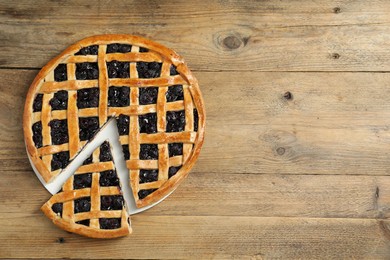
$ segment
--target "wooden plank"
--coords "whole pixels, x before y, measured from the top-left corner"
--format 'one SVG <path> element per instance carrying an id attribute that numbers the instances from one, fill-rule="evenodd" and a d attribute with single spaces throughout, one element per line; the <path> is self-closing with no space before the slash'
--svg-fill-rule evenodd
<path id="1" fill-rule="evenodd" d="M 28 0 L 22 1 L 1 1 L 0 6 L 0 22 L 2 29 L 0 33 L 0 67 L 40 67 L 70 44 L 92 34 L 115 33 L 127 33 L 145 36 L 160 42 L 172 48 L 185 57 L 192 69 L 206 71 L 229 71 L 234 70 L 249 71 L 390 71 L 388 44 L 390 38 L 389 17 L 390 3 L 384 0 L 368 1 L 279 1 L 260 2 L 250 1 L 213 1 L 190 3 L 186 1 L 176 1 L 172 4 L 163 1 L 147 3 L 135 2 L 127 5 L 120 1 L 100 1 L 92 3 L 81 1 L 67 1 L 66 4 L 56 1 L 36 1 L 33 6 Z"/>
<path id="2" fill-rule="evenodd" d="M 347 259 L 354 258 L 387 259 L 390 253 L 390 223 L 386 221 L 351 219 L 269 218 L 251 217 L 244 217 L 160 216 L 151 216 L 137 215 L 132 219 L 134 234 L 122 239 L 112 240 L 96 240 L 73 235 L 56 228 L 50 221 L 41 215 L 22 214 L 14 215 L 0 214 L 0 220 L 5 224 L 0 231 L 0 243 L 3 247 L 0 251 L 0 257 L 15 258 L 21 257 L 40 258 L 126 259 L 133 258 L 225 258 L 252 259 L 274 258 L 293 259 Z"/>
<path id="3" fill-rule="evenodd" d="M 228 173 L 337 174 L 368 175 L 390 175 L 390 154 L 388 150 L 390 142 L 390 96 L 386 95 L 390 78 L 390 74 L 380 73 L 246 73 L 233 72 L 218 73 L 199 72 L 195 74 L 199 79 L 205 100 L 207 112 L 206 140 L 197 167 L 198 172 Z M 0 126 L 2 133 L 0 140 L 0 167 L 7 171 L 27 171 L 31 169 L 24 150 L 23 136 L 20 130 L 22 125 L 21 114 L 26 91 L 37 71 L 17 70 L 0 70 Z M 283 96 L 286 91 L 292 92 L 292 100 L 286 100 Z"/>
<path id="4" fill-rule="evenodd" d="M 154 216 L 168 215 L 173 216 L 245 216 L 268 217 L 290 217 L 347 218 L 390 218 L 390 177 L 386 176 L 379 177 L 365 176 L 350 176 L 334 175 L 330 176 L 318 175 L 274 175 L 211 173 L 201 173 L 194 170 L 184 183 L 169 197 L 161 204 L 141 214 L 143 215 Z M 18 214 L 23 213 L 40 214 L 40 207 L 50 198 L 50 194 L 46 191 L 31 171 L 22 171 L 18 172 L 4 171 L 0 185 L 2 201 L 0 205 L 0 214 Z"/>

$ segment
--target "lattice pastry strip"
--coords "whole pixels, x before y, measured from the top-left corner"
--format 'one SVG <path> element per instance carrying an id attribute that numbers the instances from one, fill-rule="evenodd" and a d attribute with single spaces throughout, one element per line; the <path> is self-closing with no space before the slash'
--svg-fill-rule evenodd
<path id="1" fill-rule="evenodd" d="M 42 206 L 44 213 L 57 225 L 68 231 L 91 237 L 102 238 L 110 238 L 122 236 L 129 234 L 131 230 L 129 222 L 129 216 L 127 215 L 125 205 L 119 184 L 119 180 L 112 159 L 111 149 L 109 143 L 105 142 L 97 149 L 93 153 L 76 172 L 76 173 L 65 182 L 61 191 L 53 196 L 49 201 Z"/>

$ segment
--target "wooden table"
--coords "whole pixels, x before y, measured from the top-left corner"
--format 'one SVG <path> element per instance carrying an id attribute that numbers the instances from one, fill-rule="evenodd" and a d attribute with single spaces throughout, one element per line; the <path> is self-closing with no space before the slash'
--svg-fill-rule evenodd
<path id="1" fill-rule="evenodd" d="M 383 0 L 367 1 L 286 1 L 171 1 L 53 1 L 3 0 L 0 4 L 0 166 L 0 258 L 220 258 L 255 259 L 282 258 L 286 259 L 351 258 L 390 259 L 390 95 L 390 1 Z M 144 36 L 169 46 L 184 57 L 200 82 L 207 109 L 207 133 L 203 150 L 196 166 L 186 181 L 165 201 L 152 209 L 132 217 L 133 235 L 115 240 L 93 240 L 65 232 L 56 227 L 38 209 L 50 196 L 35 176 L 27 159 L 22 133 L 22 110 L 27 89 L 40 68 L 67 46 L 87 36 L 104 33 L 126 33 Z"/>

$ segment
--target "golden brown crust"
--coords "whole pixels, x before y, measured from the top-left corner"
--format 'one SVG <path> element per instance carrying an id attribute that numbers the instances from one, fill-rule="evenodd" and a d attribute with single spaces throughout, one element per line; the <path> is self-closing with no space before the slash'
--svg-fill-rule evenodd
<path id="1" fill-rule="evenodd" d="M 102 97 L 107 97 L 107 85 L 123 85 L 134 87 L 130 97 L 132 105 L 125 109 L 119 108 L 107 108 L 106 99 L 100 100 L 99 113 L 100 125 L 102 125 L 107 115 L 114 115 L 125 114 L 130 116 L 130 133 L 126 138 L 120 137 L 122 145 L 129 145 L 131 159 L 127 161 L 127 165 L 141 165 L 148 162 L 140 162 L 138 157 L 139 151 L 139 144 L 145 142 L 159 144 L 159 151 L 165 155 L 167 154 L 166 142 L 184 142 L 183 155 L 180 161 L 183 165 L 179 171 L 172 177 L 167 180 L 167 170 L 172 161 L 179 160 L 170 158 L 164 160 L 162 155 L 157 165 L 161 170 L 158 181 L 151 184 L 139 184 L 139 168 L 129 168 L 130 180 L 137 207 L 143 207 L 159 200 L 174 190 L 188 174 L 197 159 L 204 140 L 205 118 L 205 107 L 197 81 L 181 57 L 173 51 L 159 44 L 138 36 L 126 35 L 99 35 L 84 39 L 72 45 L 51 61 L 40 71 L 29 89 L 24 110 L 23 127 L 27 149 L 33 163 L 45 181 L 50 182 L 59 171 L 51 172 L 48 163 L 50 157 L 43 155 L 44 160 L 40 159 L 40 151 L 51 152 L 61 150 L 57 147 L 36 149 L 32 139 L 32 123 L 37 119 L 33 117 L 32 105 L 36 93 L 51 93 L 63 89 L 66 85 L 68 90 L 75 90 L 94 86 L 94 80 L 77 81 L 70 77 L 66 83 L 43 81 L 49 74 L 52 78 L 53 70 L 60 63 L 71 63 L 84 61 L 97 62 L 101 65 L 98 82 L 105 87 L 99 86 Z M 82 48 L 91 45 L 99 45 L 99 52 L 106 48 L 105 44 L 118 43 L 130 44 L 136 48 L 129 53 L 124 54 L 118 53 L 105 55 L 106 60 L 157 61 L 163 63 L 162 77 L 153 79 L 138 79 L 137 70 L 134 63 L 130 63 L 130 78 L 126 79 L 117 78 L 109 80 L 104 72 L 107 70 L 104 60 L 101 55 L 89 55 L 82 57 L 73 55 Z M 164 133 L 165 123 L 165 111 L 175 110 L 184 109 L 187 119 L 185 131 L 179 134 Z M 162 90 L 158 98 L 158 107 L 148 106 L 138 107 L 138 90 L 140 86 L 144 87 L 153 86 L 159 86 Z M 138 123 L 138 115 L 157 111 L 159 133 L 152 135 L 139 134 Z M 163 96 L 169 85 L 182 84 L 184 89 L 184 101 L 178 101 L 167 104 Z M 159 189 L 140 201 L 137 193 L 140 187 L 155 187 Z M 194 132 L 192 127 L 193 121 L 191 114 L 193 107 L 198 110 L 198 131 Z M 77 140 L 73 140 L 70 144 L 71 156 L 76 155 L 84 145 L 80 142 L 76 153 Z M 78 114 L 96 115 L 96 109 L 82 109 Z M 179 75 L 175 76 L 169 76 L 169 65 L 174 64 Z M 52 114 L 62 118 L 66 116 L 73 117 L 75 112 L 71 109 L 67 116 L 57 112 Z M 70 130 L 73 134 L 78 132 L 78 124 L 70 124 Z M 140 53 L 138 47 L 148 48 L 150 52 Z"/>

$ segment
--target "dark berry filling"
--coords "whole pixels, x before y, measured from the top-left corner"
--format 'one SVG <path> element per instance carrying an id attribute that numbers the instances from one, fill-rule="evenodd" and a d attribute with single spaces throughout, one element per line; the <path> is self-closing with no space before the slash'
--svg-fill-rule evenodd
<path id="1" fill-rule="evenodd" d="M 55 68 L 54 73 L 54 80 L 58 82 L 65 81 L 67 80 L 67 68 L 66 64 L 60 64 Z"/>
<path id="2" fill-rule="evenodd" d="M 113 87 L 109 87 L 108 96 L 108 106 L 111 107 L 122 107 L 129 106 L 130 102 L 130 88 L 128 87 L 122 86 L 124 87 L 115 87 L 111 86 Z"/>
<path id="3" fill-rule="evenodd" d="M 184 131 L 185 125 L 185 111 L 183 110 L 181 111 L 168 111 L 166 114 L 166 132 L 179 132 Z"/>
<path id="4" fill-rule="evenodd" d="M 98 131 L 99 127 L 99 121 L 98 117 L 85 117 L 87 118 L 80 117 L 79 120 L 79 136 L 81 141 L 90 140 L 95 134 Z"/>
<path id="5" fill-rule="evenodd" d="M 139 52 L 142 53 L 148 52 L 148 49 L 143 47 L 139 47 Z"/>
<path id="6" fill-rule="evenodd" d="M 140 184 L 143 183 L 153 182 L 158 180 L 158 170 L 149 170 L 141 169 L 139 175 L 140 180 L 139 182 Z"/>
<path id="7" fill-rule="evenodd" d="M 172 76 L 179 75 L 179 74 L 176 69 L 176 66 L 172 65 L 171 64 L 170 71 L 170 75 Z"/>
<path id="8" fill-rule="evenodd" d="M 52 108 L 52 110 L 65 110 L 67 109 L 68 97 L 68 92 L 64 90 L 62 90 L 57 92 L 56 92 L 53 97 L 49 102 Z"/>
<path id="9" fill-rule="evenodd" d="M 184 100 L 183 86 L 181 85 L 174 85 L 170 87 L 169 87 L 167 92 L 166 93 L 166 98 L 167 102 L 173 102 L 179 100 Z"/>
<path id="10" fill-rule="evenodd" d="M 90 210 L 91 206 L 90 197 L 85 197 L 87 198 L 82 198 L 74 200 L 74 213 L 85 212 L 91 211 Z"/>
<path id="11" fill-rule="evenodd" d="M 129 68 L 130 68 L 129 62 L 121 62 L 114 60 L 115 61 L 107 62 L 107 66 L 108 74 L 109 78 L 129 78 L 130 76 L 130 72 Z"/>
<path id="12" fill-rule="evenodd" d="M 199 119 L 198 117 L 198 113 L 197 109 L 194 109 L 194 131 L 198 131 L 198 123 Z"/>
<path id="13" fill-rule="evenodd" d="M 119 135 L 128 135 L 129 133 L 129 127 L 130 117 L 125 115 L 119 115 L 119 116 L 117 120 L 117 125 L 119 133 Z"/>
<path id="14" fill-rule="evenodd" d="M 117 175 L 115 171 L 113 170 L 108 170 L 106 171 L 100 172 L 100 176 L 99 181 L 100 186 L 105 186 L 103 187 L 112 186 L 119 186 L 119 180 Z"/>
<path id="15" fill-rule="evenodd" d="M 147 114 L 138 116 L 139 123 L 140 133 L 156 133 L 157 131 L 157 114 L 155 113 L 149 113 Z"/>
<path id="16" fill-rule="evenodd" d="M 122 145 L 123 155 L 124 153 L 124 158 L 125 160 L 129 160 L 130 159 L 130 155 L 129 146 L 127 145 Z"/>
<path id="17" fill-rule="evenodd" d="M 89 80 L 98 79 L 99 75 L 98 64 L 96 63 L 85 62 L 83 63 L 76 63 L 76 79 L 79 80 Z"/>
<path id="18" fill-rule="evenodd" d="M 124 204 L 123 197 L 120 195 L 116 195 L 112 196 L 101 196 L 101 210 L 120 210 L 122 209 Z"/>
<path id="19" fill-rule="evenodd" d="M 139 158 L 142 160 L 157 160 L 158 158 L 158 148 L 157 144 L 142 144 L 140 145 L 140 149 Z"/>
<path id="20" fill-rule="evenodd" d="M 183 143 L 169 143 L 168 145 L 169 157 L 171 157 L 181 155 L 183 154 Z"/>
<path id="21" fill-rule="evenodd" d="M 33 112 L 38 112 L 42 110 L 42 104 L 43 98 L 43 94 L 37 94 L 34 100 L 33 105 Z"/>
<path id="22" fill-rule="evenodd" d="M 67 121 L 66 119 L 62 120 L 58 120 L 56 119 L 51 121 L 50 121 L 49 125 L 51 129 L 51 132 L 52 144 L 57 145 L 63 144 L 64 143 L 68 143 L 69 138 L 68 137 L 68 130 Z"/>
<path id="23" fill-rule="evenodd" d="M 80 51 L 74 54 L 76 55 L 97 55 L 98 53 L 98 45 L 90 45 L 92 46 L 88 46 L 83 48 L 79 50 Z"/>
<path id="24" fill-rule="evenodd" d="M 42 147 L 42 124 L 40 120 L 39 122 L 37 122 L 32 125 L 33 137 L 32 137 L 36 147 L 38 148 Z"/>
<path id="25" fill-rule="evenodd" d="M 83 165 L 91 164 L 93 159 L 93 157 L 91 154 L 83 163 Z"/>
<path id="26" fill-rule="evenodd" d="M 146 87 L 142 88 L 139 88 L 139 103 L 140 105 L 155 104 L 157 103 L 158 91 L 158 87 Z"/>
<path id="27" fill-rule="evenodd" d="M 89 226 L 90 225 L 90 221 L 91 220 L 88 219 L 84 220 L 76 222 L 76 224 L 84 225 L 85 226 Z"/>
<path id="28" fill-rule="evenodd" d="M 51 170 L 54 171 L 58 169 L 64 169 L 69 163 L 69 152 L 67 151 L 63 151 L 65 152 L 61 152 L 53 154 L 52 160 L 51 163 Z"/>
<path id="29" fill-rule="evenodd" d="M 61 203 L 56 203 L 52 205 L 52 209 L 54 213 L 55 212 L 58 215 L 62 216 L 63 204 Z"/>
<path id="30" fill-rule="evenodd" d="M 112 161 L 112 156 L 110 146 L 108 142 L 104 142 L 100 147 L 100 153 L 99 158 L 100 162 Z"/>
<path id="31" fill-rule="evenodd" d="M 98 107 L 99 101 L 99 89 L 97 88 L 85 88 L 87 89 L 83 89 L 77 90 L 77 107 L 80 109 L 85 108 Z"/>
<path id="32" fill-rule="evenodd" d="M 137 66 L 138 76 L 140 78 L 156 78 L 160 76 L 161 72 L 162 63 L 154 62 L 137 62 Z"/>
<path id="33" fill-rule="evenodd" d="M 146 197 L 150 194 L 157 190 L 158 189 L 149 189 L 145 190 L 140 190 L 138 193 L 139 200 L 140 199 L 144 199 Z"/>
<path id="34" fill-rule="evenodd" d="M 173 176 L 180 170 L 181 166 L 176 167 L 172 166 L 173 167 L 169 167 L 168 176 L 170 178 Z"/>
<path id="35" fill-rule="evenodd" d="M 121 227 L 121 219 L 119 218 L 103 218 L 99 219 L 100 228 L 103 229 L 116 229 Z"/>
<path id="36" fill-rule="evenodd" d="M 131 51 L 131 47 L 133 46 L 126 44 L 122 44 L 114 43 L 116 44 L 111 44 L 107 45 L 107 48 L 106 53 L 127 53 Z"/>
<path id="37" fill-rule="evenodd" d="M 74 189 L 90 188 L 92 183 L 92 174 L 90 173 L 86 173 L 84 174 L 78 174 L 74 175 L 73 185 Z"/>

